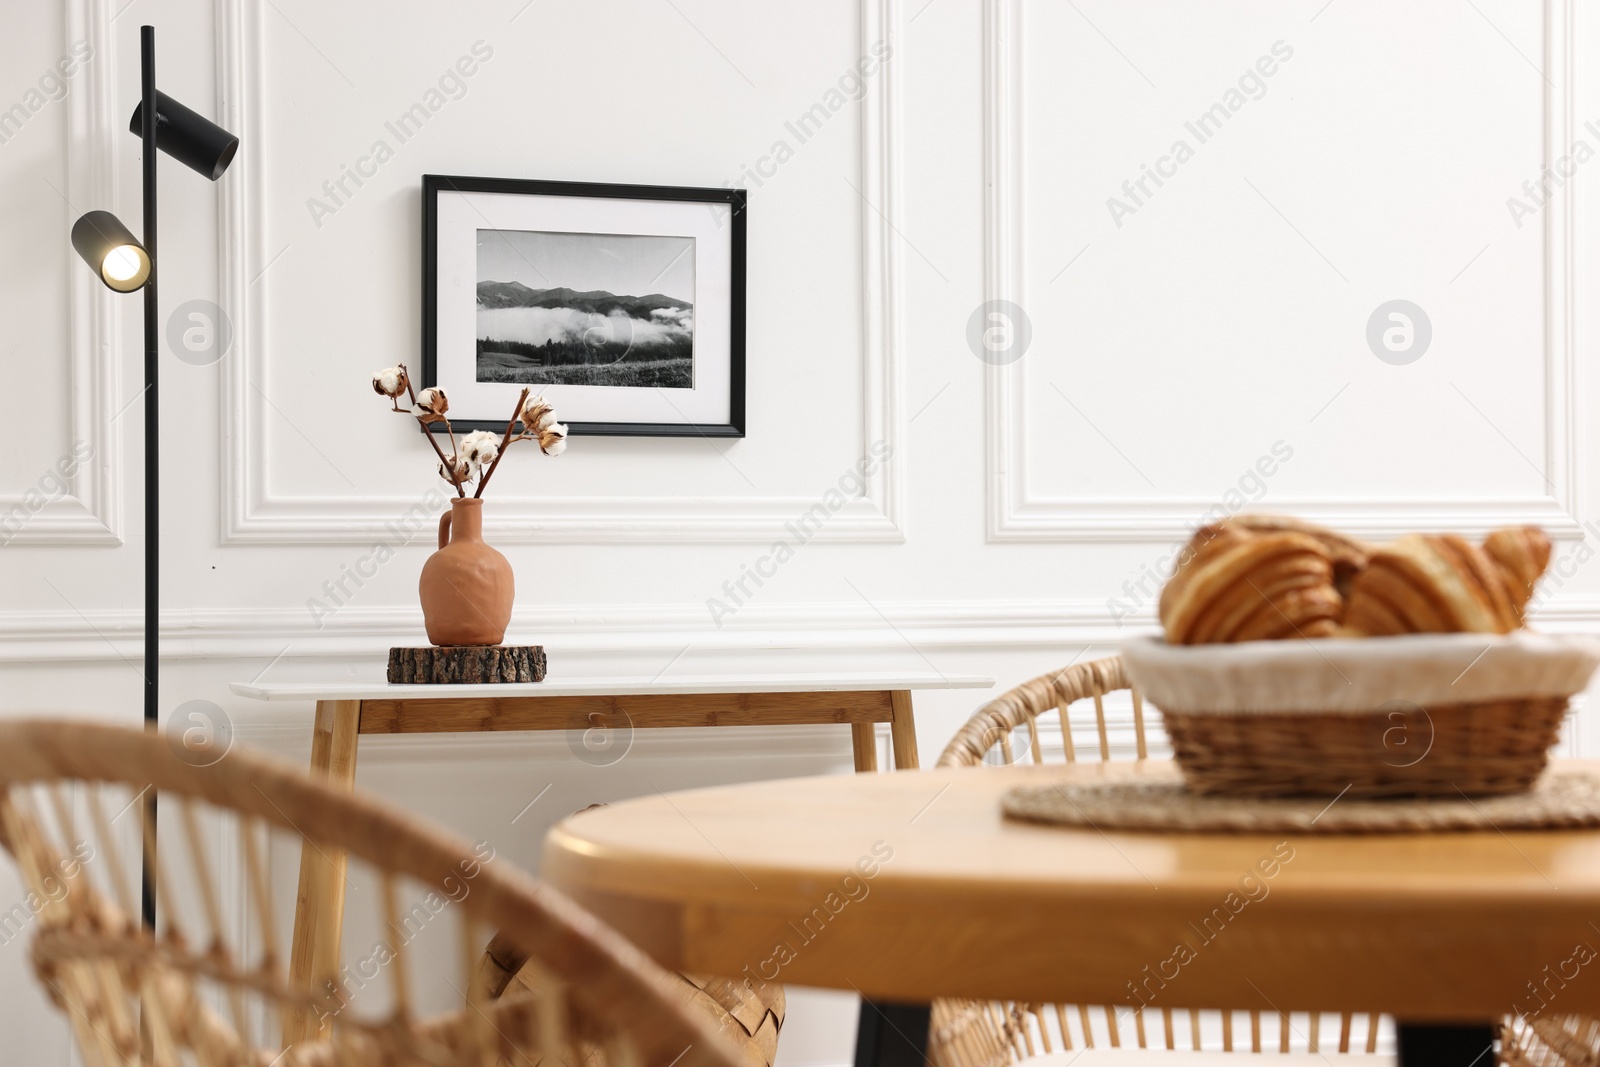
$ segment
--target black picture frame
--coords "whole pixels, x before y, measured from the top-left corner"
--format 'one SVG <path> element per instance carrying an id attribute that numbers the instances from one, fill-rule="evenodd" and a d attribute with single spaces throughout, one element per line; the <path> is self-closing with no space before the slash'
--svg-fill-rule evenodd
<path id="1" fill-rule="evenodd" d="M 421 326 L 422 344 L 422 377 L 419 388 L 438 383 L 438 196 L 441 191 L 695 202 L 727 206 L 730 212 L 731 240 L 729 419 L 727 423 L 654 423 L 571 421 L 567 423 L 571 435 L 602 436 L 743 438 L 746 434 L 745 394 L 746 240 L 748 195 L 745 189 L 600 183 L 424 174 L 423 179 L 422 214 L 423 257 Z M 451 420 L 456 430 L 504 431 L 504 420 Z"/>

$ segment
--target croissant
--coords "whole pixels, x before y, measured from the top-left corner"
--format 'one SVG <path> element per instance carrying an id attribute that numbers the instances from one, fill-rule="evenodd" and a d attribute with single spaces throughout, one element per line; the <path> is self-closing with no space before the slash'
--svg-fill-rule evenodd
<path id="1" fill-rule="evenodd" d="M 1174 576 L 1163 589 L 1158 610 L 1169 644 L 1223 643 L 1291 637 L 1321 637 L 1335 634 L 1343 603 L 1334 582 L 1334 556 L 1318 538 L 1298 530 L 1255 531 L 1231 521 L 1204 528 L 1196 534 Z"/>
<path id="2" fill-rule="evenodd" d="M 1315 524 L 1287 516 L 1243 514 L 1226 521 L 1226 525 L 1253 532 L 1299 532 L 1316 539 L 1328 550 L 1334 567 L 1335 583 L 1342 596 L 1348 593 L 1349 585 L 1354 576 L 1366 567 L 1372 548 L 1369 544 Z"/>
<path id="3" fill-rule="evenodd" d="M 1484 549 L 1500 566 L 1509 583 L 1509 591 L 1521 621 L 1536 584 L 1548 566 L 1552 552 L 1551 540 L 1542 529 L 1532 526 L 1502 528 L 1491 532 L 1484 541 Z"/>
<path id="4" fill-rule="evenodd" d="M 1366 569 L 1355 577 L 1351 585 L 1344 619 L 1344 631 L 1353 636 L 1378 636 L 1412 633 L 1468 632 L 1507 633 L 1520 627 L 1536 581 L 1549 563 L 1550 543 L 1544 532 L 1530 526 L 1494 531 L 1480 548 L 1455 535 L 1409 535 L 1372 551 Z"/>

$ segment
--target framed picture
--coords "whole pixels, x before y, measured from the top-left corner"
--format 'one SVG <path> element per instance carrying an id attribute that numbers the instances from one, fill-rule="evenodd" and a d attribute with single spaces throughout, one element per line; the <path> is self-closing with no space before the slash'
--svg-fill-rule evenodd
<path id="1" fill-rule="evenodd" d="M 546 395 L 575 435 L 744 437 L 745 430 L 745 273 L 746 195 L 745 190 L 603 184 L 425 175 L 423 179 L 423 249 L 422 385 L 445 388 L 455 428 L 503 430 L 524 386 Z"/>

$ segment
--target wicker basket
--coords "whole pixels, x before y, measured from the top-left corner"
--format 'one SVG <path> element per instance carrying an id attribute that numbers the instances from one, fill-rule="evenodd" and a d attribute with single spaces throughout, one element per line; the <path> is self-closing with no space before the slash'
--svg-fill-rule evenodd
<path id="1" fill-rule="evenodd" d="M 1492 795 L 1528 791 L 1545 768 L 1548 750 L 1557 742 L 1568 701 L 1561 698 L 1464 704 L 1426 709 L 1367 713 L 1222 715 L 1163 712 L 1165 726 L 1188 787 L 1196 793 L 1257 796 L 1312 795 L 1367 797 L 1431 795 Z"/>
<path id="2" fill-rule="evenodd" d="M 1318 795 L 1362 797 L 1507 794 L 1528 790 L 1543 771 L 1572 694 L 1581 691 L 1600 660 L 1600 641 L 1519 633 L 1505 636 L 1463 634 L 1173 647 L 1146 637 L 1123 648 L 1129 675 L 1159 709 L 1187 785 L 1197 793 L 1252 796 Z"/>

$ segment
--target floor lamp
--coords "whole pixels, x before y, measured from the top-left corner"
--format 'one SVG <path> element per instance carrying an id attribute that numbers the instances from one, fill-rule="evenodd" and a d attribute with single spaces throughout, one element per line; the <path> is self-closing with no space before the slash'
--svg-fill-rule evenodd
<path id="1" fill-rule="evenodd" d="M 71 236 L 73 247 L 110 289 L 123 293 L 144 289 L 144 404 L 145 420 L 144 717 L 147 730 L 158 728 L 159 630 L 159 409 L 158 398 L 159 326 L 157 288 L 157 150 L 164 152 L 214 181 L 224 173 L 238 149 L 239 139 L 155 88 L 155 28 L 147 25 L 141 28 L 141 100 L 129 128 L 142 139 L 143 243 L 113 214 L 104 210 L 89 211 L 75 222 Z M 149 875 L 154 857 L 145 856 L 141 909 L 145 924 L 154 927 L 155 902 Z M 153 826 L 155 799 L 153 792 L 146 796 L 146 814 Z"/>

